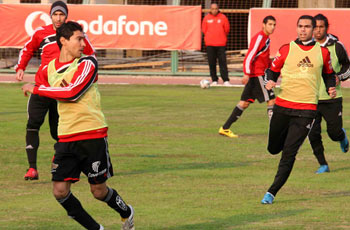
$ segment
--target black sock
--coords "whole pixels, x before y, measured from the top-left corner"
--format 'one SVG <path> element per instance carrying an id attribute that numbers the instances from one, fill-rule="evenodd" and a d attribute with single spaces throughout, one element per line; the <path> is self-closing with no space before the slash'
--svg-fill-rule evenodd
<path id="1" fill-rule="evenodd" d="M 38 133 L 39 131 L 35 129 L 27 129 L 26 138 L 26 149 L 29 166 L 31 168 L 37 169 L 37 152 L 39 145 L 39 135 Z"/>
<path id="2" fill-rule="evenodd" d="M 223 129 L 229 129 L 231 127 L 232 123 L 234 123 L 242 114 L 244 110 L 243 108 L 238 105 L 237 105 L 233 110 L 230 116 L 224 125 L 223 124 Z"/>
<path id="3" fill-rule="evenodd" d="M 57 200 L 64 208 L 67 212 L 68 216 L 70 217 L 89 230 L 98 230 L 100 229 L 100 225 L 84 210 L 81 204 L 77 198 L 70 192 L 69 193 L 66 198 L 64 198 Z"/>
<path id="4" fill-rule="evenodd" d="M 270 121 L 273 114 L 273 106 L 268 106 L 267 109 L 267 114 Z"/>
<path id="5" fill-rule="evenodd" d="M 119 195 L 116 190 L 113 189 L 108 187 L 108 192 L 105 199 L 103 201 L 107 203 L 109 207 L 110 207 L 119 213 L 122 218 L 127 218 L 129 217 L 131 213 L 131 209 L 129 207 L 123 200 Z"/>

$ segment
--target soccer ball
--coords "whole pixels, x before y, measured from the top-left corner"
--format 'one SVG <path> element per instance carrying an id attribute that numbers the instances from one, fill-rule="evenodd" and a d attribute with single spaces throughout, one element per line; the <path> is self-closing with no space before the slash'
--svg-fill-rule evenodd
<path id="1" fill-rule="evenodd" d="M 210 86 L 210 81 L 208 80 L 204 79 L 200 81 L 200 87 L 203 89 L 208 89 Z"/>

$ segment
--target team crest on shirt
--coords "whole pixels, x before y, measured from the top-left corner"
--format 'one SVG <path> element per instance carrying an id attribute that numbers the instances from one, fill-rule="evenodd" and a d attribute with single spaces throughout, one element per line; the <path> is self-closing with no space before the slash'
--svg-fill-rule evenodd
<path id="1" fill-rule="evenodd" d="M 220 23 L 221 23 L 221 19 L 218 19 L 217 22 Z"/>

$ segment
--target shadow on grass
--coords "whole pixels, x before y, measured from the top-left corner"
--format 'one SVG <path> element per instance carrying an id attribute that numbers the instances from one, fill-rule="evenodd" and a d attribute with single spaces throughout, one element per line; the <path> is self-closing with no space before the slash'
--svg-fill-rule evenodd
<path id="1" fill-rule="evenodd" d="M 331 169 L 331 172 L 347 171 L 349 171 L 350 169 L 350 167 L 345 167 L 341 168 Z"/>
<path id="2" fill-rule="evenodd" d="M 242 167 L 250 165 L 250 164 L 254 162 L 211 162 L 207 163 L 191 163 L 172 165 L 165 165 L 162 167 L 154 168 L 150 168 L 142 170 L 138 170 L 126 172 L 120 172 L 116 174 L 120 175 L 133 175 L 137 174 L 154 173 L 173 171 L 191 170 L 206 169 L 222 169 Z"/>
<path id="3" fill-rule="evenodd" d="M 282 218 L 299 215 L 308 211 L 308 209 L 301 209 L 299 210 L 289 210 L 281 211 L 277 213 L 276 212 L 272 212 L 265 214 L 239 214 L 222 219 L 214 219 L 209 222 L 196 224 L 183 225 L 174 227 L 166 228 L 161 228 L 164 230 L 205 230 L 218 229 L 222 230 L 227 229 L 234 229 L 241 226 L 245 226 L 253 222 L 257 228 L 261 225 L 257 225 L 255 224 L 259 222 L 263 222 L 276 219 L 280 222 Z M 265 226 L 265 230 L 266 228 L 268 226 Z M 264 227 L 262 224 L 261 227 Z"/>

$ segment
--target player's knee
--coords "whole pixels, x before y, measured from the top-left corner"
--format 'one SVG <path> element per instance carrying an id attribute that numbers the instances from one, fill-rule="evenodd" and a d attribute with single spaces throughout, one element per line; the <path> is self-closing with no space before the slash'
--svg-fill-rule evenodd
<path id="1" fill-rule="evenodd" d="M 54 188 L 53 190 L 53 194 L 54 196 L 57 200 L 62 199 L 68 196 L 69 192 L 69 190 L 57 188 Z"/>
<path id="2" fill-rule="evenodd" d="M 269 144 L 267 149 L 270 154 L 275 155 L 281 152 L 282 150 L 283 149 L 279 146 L 277 146 Z"/>
<path id="3" fill-rule="evenodd" d="M 268 150 L 270 154 L 275 155 L 281 152 L 281 150 L 280 149 L 272 148 L 268 147 Z"/>
<path id="4" fill-rule="evenodd" d="M 244 101 L 240 101 L 238 105 L 243 109 L 245 109 L 249 107 L 250 103 L 251 102 Z"/>
<path id="5" fill-rule="evenodd" d="M 336 133 L 336 132 L 329 130 L 327 130 L 328 134 L 328 135 L 332 141 L 341 141 L 343 136 L 343 132 L 341 129 L 341 131 Z"/>
<path id="6" fill-rule="evenodd" d="M 94 197 L 95 198 L 99 200 L 104 200 L 105 196 L 106 197 L 108 190 L 105 189 L 100 187 L 92 186 L 91 185 L 91 189 L 90 189 L 92 194 Z"/>

